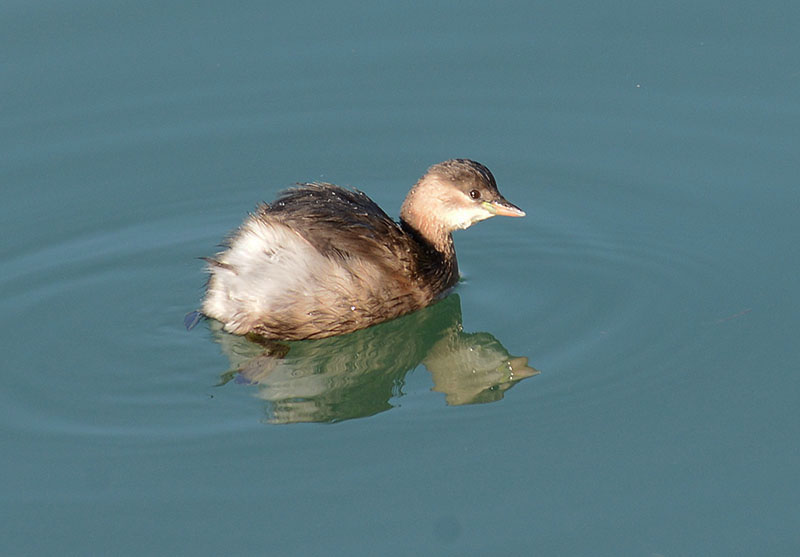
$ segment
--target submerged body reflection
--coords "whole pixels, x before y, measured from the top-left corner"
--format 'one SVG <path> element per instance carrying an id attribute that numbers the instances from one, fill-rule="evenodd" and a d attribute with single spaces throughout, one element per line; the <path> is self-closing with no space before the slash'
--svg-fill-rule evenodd
<path id="1" fill-rule="evenodd" d="M 217 322 L 210 321 L 216 339 L 231 362 L 231 370 L 222 375 L 222 384 L 231 381 L 257 385 L 259 397 L 269 402 L 268 421 L 275 423 L 314 422 L 332 422 L 373 415 L 392 408 L 391 399 L 402 394 L 405 375 L 421 363 L 430 371 L 434 384 L 433 390 L 444 394 L 448 405 L 457 405 L 490 402 L 501 399 L 505 391 L 522 379 L 539 373 L 527 365 L 527 358 L 510 356 L 504 347 L 489 333 L 463 333 L 460 300 L 456 293 L 440 302 L 409 315 L 346 335 L 310 341 L 284 342 L 226 334 Z"/>

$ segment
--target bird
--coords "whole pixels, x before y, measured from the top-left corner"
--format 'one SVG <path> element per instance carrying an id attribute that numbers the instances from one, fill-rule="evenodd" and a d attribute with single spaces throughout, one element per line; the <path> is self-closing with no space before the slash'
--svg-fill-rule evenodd
<path id="1" fill-rule="evenodd" d="M 319 182 L 303 183 L 282 192 L 273 203 L 261 203 L 225 241 L 221 252 L 205 259 L 208 276 L 203 302 L 193 321 L 203 316 L 219 321 L 226 332 L 278 340 L 316 339 L 350 333 L 426 307 L 447 295 L 460 279 L 452 232 L 494 216 L 524 217 L 525 212 L 505 199 L 499 191 L 494 177 L 487 167 L 471 159 L 452 159 L 432 165 L 408 192 L 396 222 L 362 191 Z"/>

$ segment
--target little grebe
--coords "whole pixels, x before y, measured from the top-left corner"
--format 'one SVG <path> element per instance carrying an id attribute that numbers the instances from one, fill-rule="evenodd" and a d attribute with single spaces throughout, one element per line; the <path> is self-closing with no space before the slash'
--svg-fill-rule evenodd
<path id="1" fill-rule="evenodd" d="M 307 183 L 286 191 L 273 203 L 260 205 L 229 238 L 225 250 L 206 260 L 210 275 L 201 313 L 222 323 L 226 331 L 237 334 L 253 333 L 267 338 L 290 340 L 323 338 L 355 331 L 425 307 L 443 296 L 458 281 L 458 268 L 451 232 L 496 215 L 522 217 L 526 213 L 503 198 L 490 171 L 480 163 L 465 159 L 453 159 L 432 166 L 410 191 L 401 208 L 399 224 L 363 193 L 324 183 Z"/>

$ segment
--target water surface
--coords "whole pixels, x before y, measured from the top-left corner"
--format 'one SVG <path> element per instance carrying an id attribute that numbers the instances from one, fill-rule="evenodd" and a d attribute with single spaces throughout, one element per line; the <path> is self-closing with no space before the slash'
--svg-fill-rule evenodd
<path id="1" fill-rule="evenodd" d="M 629 4 L 455 4 L 223 5 L 11 2 L 0 8 L 1 278 L 4 358 L 1 546 L 4 554 L 297 554 L 788 555 L 800 552 L 798 468 L 797 275 L 800 50 L 797 45 L 798 8 L 790 2 Z M 492 219 L 455 235 L 463 279 L 453 297 L 414 315 L 340 339 L 267 348 L 221 333 L 206 321 L 187 333 L 182 316 L 199 305 L 204 280 L 201 261 L 255 204 L 297 181 L 322 180 L 358 187 L 395 215 L 408 189 L 430 164 L 455 156 L 475 158 L 492 169 L 505 196 L 528 212 L 526 219 Z"/>

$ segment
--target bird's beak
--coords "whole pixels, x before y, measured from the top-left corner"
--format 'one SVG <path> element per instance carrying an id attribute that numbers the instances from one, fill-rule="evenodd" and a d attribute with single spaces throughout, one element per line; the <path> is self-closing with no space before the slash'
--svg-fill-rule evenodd
<path id="1" fill-rule="evenodd" d="M 482 206 L 493 215 L 507 216 L 512 217 L 523 217 L 527 214 L 516 206 L 501 197 L 494 200 L 482 202 Z"/>

